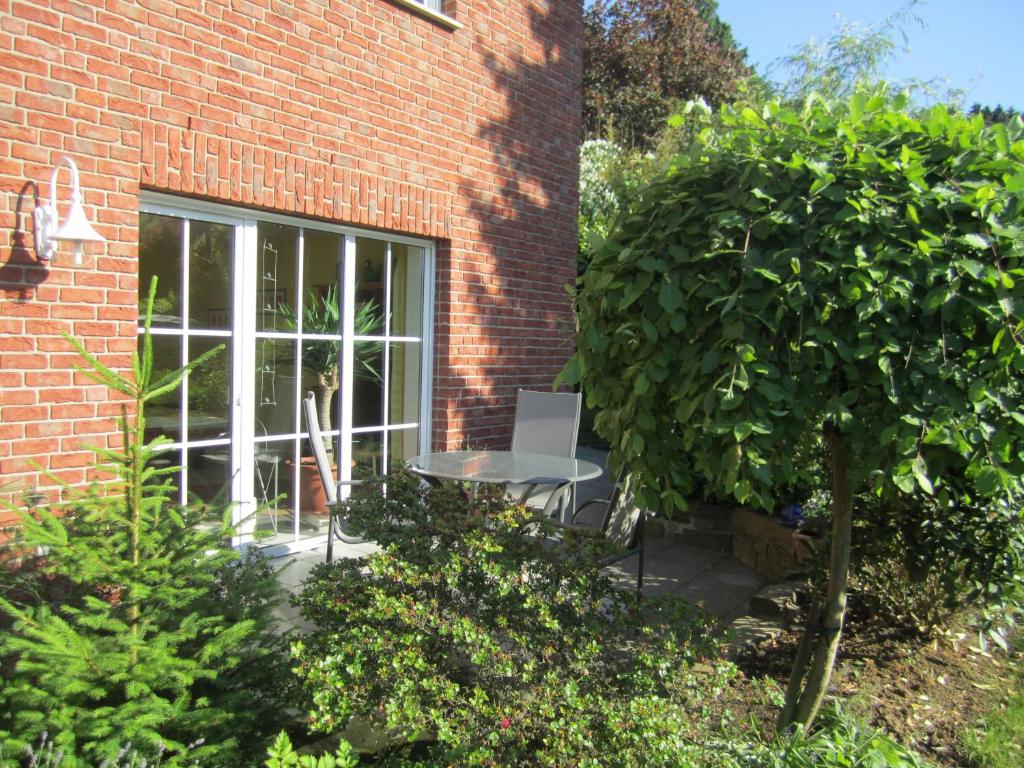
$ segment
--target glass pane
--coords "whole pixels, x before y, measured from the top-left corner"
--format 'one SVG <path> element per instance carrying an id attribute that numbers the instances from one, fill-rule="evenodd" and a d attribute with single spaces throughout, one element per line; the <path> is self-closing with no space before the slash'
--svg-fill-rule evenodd
<path id="1" fill-rule="evenodd" d="M 146 420 L 145 439 L 149 441 L 161 435 L 168 437 L 173 441 L 180 441 L 182 436 L 181 413 L 181 389 L 175 389 L 162 395 L 146 404 Z M 153 357 L 153 380 L 157 381 L 165 375 L 181 368 L 181 337 L 154 335 L 152 339 Z M 139 336 L 140 350 L 143 337 Z"/>
<path id="2" fill-rule="evenodd" d="M 255 438 L 278 434 L 295 433 L 295 363 L 298 341 L 286 340 L 256 339 L 256 363 L 255 388 L 256 401 L 255 418 Z"/>
<path id="3" fill-rule="evenodd" d="M 417 247 L 400 244 L 392 244 L 391 321 L 391 335 L 422 337 L 422 316 L 424 268 L 424 249 Z"/>
<path id="4" fill-rule="evenodd" d="M 209 338 L 190 336 L 188 351 L 191 360 L 227 341 L 223 349 L 191 372 L 188 381 L 188 421 L 189 441 L 227 436 L 229 427 L 231 340 L 222 338 Z"/>
<path id="5" fill-rule="evenodd" d="M 417 342 L 391 342 L 390 347 L 389 408 L 389 425 L 419 422 L 420 404 L 420 351 L 421 345 Z"/>
<path id="6" fill-rule="evenodd" d="M 341 269 L 343 238 L 337 234 L 307 229 L 303 233 L 304 239 L 303 262 L 303 332 L 335 335 L 341 333 L 341 310 L 342 292 L 339 285 Z"/>
<path id="7" fill-rule="evenodd" d="M 403 463 L 419 453 L 419 429 L 408 429 L 389 432 L 388 453 L 388 462 L 390 467 Z"/>
<path id="8" fill-rule="evenodd" d="M 353 476 L 357 476 L 367 472 L 377 475 L 382 473 L 382 441 L 383 435 L 379 433 L 362 433 L 353 435 L 352 444 L 353 468 Z"/>
<path id="9" fill-rule="evenodd" d="M 302 458 L 299 468 L 299 480 L 298 485 L 299 497 L 298 534 L 299 538 L 306 538 L 326 534 L 328 521 L 328 509 L 323 485 L 314 459 L 310 456 Z M 337 478 L 337 467 L 334 472 Z"/>
<path id="10" fill-rule="evenodd" d="M 182 474 L 181 470 L 182 461 L 181 451 L 175 449 L 171 450 L 160 451 L 154 455 L 149 465 L 158 470 L 173 470 L 170 475 L 161 475 L 159 480 L 170 479 L 172 489 L 167 496 L 175 505 L 182 502 L 181 493 Z"/>
<path id="11" fill-rule="evenodd" d="M 296 270 L 298 227 L 260 222 L 257 226 L 257 260 L 258 264 L 257 285 L 257 330 L 277 332 L 295 330 L 294 308 L 297 304 L 297 295 L 295 282 Z"/>
<path id="12" fill-rule="evenodd" d="M 356 238 L 356 334 L 361 335 L 375 335 L 383 333 L 384 288 L 387 242 L 365 238 Z"/>
<path id="13" fill-rule="evenodd" d="M 354 342 L 354 363 L 355 373 L 353 385 L 353 427 L 375 427 L 384 425 L 383 398 L 383 342 Z"/>
<path id="14" fill-rule="evenodd" d="M 192 220 L 190 224 L 189 235 L 189 326 L 193 329 L 231 329 L 231 288 L 234 227 L 224 224 Z"/>
<path id="15" fill-rule="evenodd" d="M 354 336 L 371 336 L 383 334 L 383 320 L 384 308 L 374 298 L 363 302 L 357 302 L 356 313 L 354 317 Z"/>
<path id="16" fill-rule="evenodd" d="M 231 478 L 230 463 L 230 445 L 197 447 L 189 449 L 188 454 L 189 465 L 187 474 L 188 480 L 188 494 L 210 503 L 216 499 L 226 501 L 230 499 L 229 483 Z"/>
<path id="17" fill-rule="evenodd" d="M 141 325 L 152 278 L 157 277 L 158 283 L 152 325 L 156 327 L 182 327 L 181 295 L 183 219 L 141 212 L 139 220 L 139 308 Z"/>
<path id="18" fill-rule="evenodd" d="M 285 458 L 291 455 L 293 441 L 256 442 L 255 446 L 254 461 L 254 497 L 257 503 L 256 526 L 257 531 L 268 531 L 276 535 L 286 534 L 291 539 L 293 514 L 286 497 L 281 495 L 287 493 L 291 483 L 290 462 L 286 464 Z"/>
<path id="19" fill-rule="evenodd" d="M 320 423 L 321 430 L 326 431 L 340 428 L 339 401 L 340 379 L 338 366 L 341 347 L 341 341 L 313 341 L 307 340 L 302 343 L 302 380 L 301 397 L 310 390 L 315 393 L 317 404 L 317 413 L 321 416 Z M 329 421 L 325 422 L 325 416 L 329 416 Z"/>

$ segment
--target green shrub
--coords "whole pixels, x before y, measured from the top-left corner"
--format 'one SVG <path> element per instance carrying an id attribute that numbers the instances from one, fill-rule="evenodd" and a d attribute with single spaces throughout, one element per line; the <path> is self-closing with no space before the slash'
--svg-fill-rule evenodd
<path id="1" fill-rule="evenodd" d="M 347 508 L 353 530 L 377 541 L 384 550 L 361 561 L 342 561 L 316 569 L 297 601 L 317 629 L 292 646 L 313 729 L 323 733 L 341 732 L 355 722 L 369 723 L 400 748 L 380 759 L 397 764 L 413 759 L 460 765 L 684 765 L 701 731 L 700 707 L 727 683 L 730 668 L 699 665 L 718 652 L 709 620 L 695 609 L 675 601 L 637 601 L 632 593 L 617 592 L 594 564 L 609 546 L 599 537 L 569 535 L 560 543 L 523 533 L 530 513 L 483 491 L 471 501 L 454 487 L 426 490 L 414 476 L 401 472 L 388 475 L 386 496 L 373 489 L 353 497 Z M 537 531 L 552 534 L 551 522 L 540 522 Z"/>
<path id="2" fill-rule="evenodd" d="M 757 756 L 752 764 L 760 768 L 810 768 L 814 766 L 871 766 L 875 768 L 927 768 L 928 763 L 914 752 L 900 745 L 880 731 L 859 725 L 835 706 L 822 710 L 819 727 L 810 733 L 798 729 L 793 733 L 779 738 L 770 744 L 758 746 L 754 751 Z"/>
<path id="3" fill-rule="evenodd" d="M 616 216 L 625 209 L 626 202 L 633 198 L 643 179 L 650 174 L 652 162 L 636 150 L 628 150 L 609 140 L 587 140 L 580 147 L 579 264 L 580 272 L 584 271 L 589 260 L 592 237 L 602 238 L 606 236 Z"/>
<path id="4" fill-rule="evenodd" d="M 172 478 L 179 469 L 154 462 L 166 438 L 144 443 L 146 401 L 177 386 L 187 369 L 154 380 L 148 323 L 141 354 L 135 356 L 132 377 L 112 372 L 74 343 L 87 363 L 86 374 L 122 394 L 135 410 L 123 418 L 123 448 L 99 451 L 108 480 L 80 492 L 66 490 L 70 500 L 21 513 L 15 552 L 29 556 L 18 571 L 0 567 L 0 614 L 10 624 L 0 636 L 0 742 L 7 756 L 20 754 L 45 733 L 66 767 L 119 764 L 128 743 L 135 759 L 167 765 L 237 766 L 262 751 L 261 739 L 279 713 L 283 648 L 272 627 L 272 610 L 277 591 L 274 573 L 254 550 L 240 562 L 239 553 L 226 544 L 233 533 L 230 511 L 223 504 L 178 506 Z M 15 765 L 8 756 L 1 764 Z"/>
<path id="5" fill-rule="evenodd" d="M 872 494 L 863 494 L 857 501 L 864 514 L 857 524 L 854 542 L 854 570 L 859 587 L 873 596 L 878 616 L 900 621 L 928 635 L 941 630 L 966 608 L 977 610 L 983 636 L 1006 648 L 1006 634 L 1018 612 L 1024 579 L 1024 525 L 1019 508 L 1002 499 L 979 503 L 969 498 L 940 509 L 932 498 L 895 499 L 887 503 Z"/>
<path id="6" fill-rule="evenodd" d="M 15 760 L 15 755 L 6 754 L 0 746 L 0 765 L 19 765 L 31 768 L 66 768 L 75 763 L 74 757 L 65 762 L 65 753 L 52 742 L 47 733 L 42 733 L 34 745 L 26 745 L 20 761 Z M 120 748 L 113 758 L 104 759 L 98 768 L 160 768 L 169 764 L 164 764 L 164 757 L 168 756 L 168 750 L 162 745 L 157 745 L 156 750 L 146 749 L 141 753 L 129 742 Z M 174 757 L 176 764 L 190 768 L 198 768 L 199 764 L 187 756 L 202 744 L 189 744 Z"/>
<path id="7" fill-rule="evenodd" d="M 285 732 L 281 732 L 273 743 L 268 749 L 268 758 L 265 763 L 265 768 L 353 768 L 359 764 L 359 759 L 348 742 L 342 741 L 333 755 L 328 754 L 317 756 L 304 754 L 300 754 L 294 750 L 291 741 Z"/>

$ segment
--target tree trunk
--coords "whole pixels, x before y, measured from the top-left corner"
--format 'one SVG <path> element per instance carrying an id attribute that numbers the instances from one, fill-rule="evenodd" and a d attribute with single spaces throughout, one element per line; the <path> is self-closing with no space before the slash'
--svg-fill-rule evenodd
<path id="1" fill-rule="evenodd" d="M 795 665 L 787 691 L 787 700 L 778 724 L 781 731 L 796 723 L 809 727 L 815 718 L 828 687 L 839 643 L 846 605 L 852 533 L 852 505 L 853 491 L 850 476 L 851 455 L 842 435 L 836 429 L 828 429 L 825 436 L 830 448 L 832 479 L 832 528 L 829 565 L 829 582 L 820 622 L 808 623 L 805 633 L 813 633 L 813 637 L 801 640 L 813 646 L 813 655 L 801 693 L 799 683 L 805 671 Z"/>
<path id="2" fill-rule="evenodd" d="M 818 596 L 814 596 L 809 607 L 803 634 L 798 645 L 793 667 L 785 694 L 784 705 L 777 720 L 777 730 L 783 731 L 792 724 L 805 674 L 810 663 L 812 646 L 815 637 L 821 620 L 822 604 Z"/>
<path id="3" fill-rule="evenodd" d="M 128 475 L 129 479 L 126 490 L 126 504 L 130 514 L 129 549 L 132 567 L 131 574 L 131 582 L 125 591 L 128 602 L 128 622 L 132 641 L 129 653 L 129 669 L 133 670 L 137 666 L 138 661 L 141 615 L 138 592 L 134 587 L 139 575 L 138 570 L 141 563 L 141 546 L 143 494 L 143 476 L 145 469 L 141 460 L 141 448 L 144 444 L 144 422 L 145 401 L 137 397 L 135 405 L 136 414 L 133 434 L 129 421 L 126 407 L 122 404 L 123 436 L 123 450 L 127 459 Z"/>
<path id="4" fill-rule="evenodd" d="M 338 389 L 337 374 L 332 377 L 321 374 L 317 374 L 317 383 L 314 387 L 317 403 L 317 410 L 320 430 L 324 432 L 333 428 L 330 416 L 331 401 L 334 394 Z M 329 463 L 333 458 L 334 439 L 325 435 L 323 439 Z"/>

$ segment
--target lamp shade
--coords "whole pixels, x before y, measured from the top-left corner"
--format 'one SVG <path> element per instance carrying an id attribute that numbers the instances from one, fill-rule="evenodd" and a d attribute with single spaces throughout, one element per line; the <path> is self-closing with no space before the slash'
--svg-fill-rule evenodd
<path id="1" fill-rule="evenodd" d="M 71 209 L 68 214 L 63 225 L 55 232 L 48 235 L 48 239 L 52 241 L 73 241 L 103 242 L 104 238 L 96 232 L 88 221 L 81 202 L 77 199 L 77 195 L 73 195 Z"/>

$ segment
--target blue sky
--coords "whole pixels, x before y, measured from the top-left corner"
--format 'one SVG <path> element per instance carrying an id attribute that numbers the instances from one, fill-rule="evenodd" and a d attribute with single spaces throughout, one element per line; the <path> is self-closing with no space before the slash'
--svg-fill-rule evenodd
<path id="1" fill-rule="evenodd" d="M 951 86 L 965 91 L 965 106 L 978 102 L 990 106 L 1000 104 L 1024 110 L 1024 0 L 926 0 L 913 9 L 926 25 L 910 24 L 906 29 L 910 53 L 896 52 L 889 74 L 889 80 L 942 78 Z M 748 50 L 748 62 L 763 74 L 766 66 L 812 37 L 821 43 L 838 25 L 837 13 L 844 20 L 871 26 L 906 5 L 899 0 L 718 0 L 719 17 L 730 25 L 739 44 Z"/>
<path id="2" fill-rule="evenodd" d="M 991 106 L 999 104 L 1024 111 L 1024 0 L 924 0 L 914 9 L 925 25 L 912 24 L 906 28 L 910 53 L 897 52 L 888 75 L 889 80 L 938 78 L 965 92 L 964 102 L 967 107 L 976 102 Z M 718 0 L 719 16 L 730 25 L 739 44 L 748 49 L 748 62 L 763 74 L 767 66 L 811 38 L 820 42 L 826 40 L 841 20 L 872 26 L 906 5 L 905 0 Z M 588 7 L 593 0 L 584 0 Z"/>

